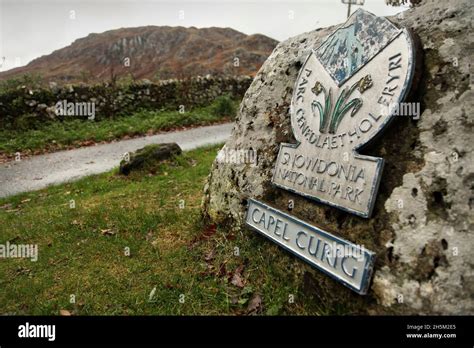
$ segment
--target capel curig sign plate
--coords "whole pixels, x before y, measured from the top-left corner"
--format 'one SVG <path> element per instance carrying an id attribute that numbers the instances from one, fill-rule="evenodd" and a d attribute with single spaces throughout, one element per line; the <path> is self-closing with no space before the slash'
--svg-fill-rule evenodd
<path id="1" fill-rule="evenodd" d="M 392 118 L 393 111 L 406 96 L 414 71 L 414 50 L 410 35 L 406 29 L 400 29 L 386 19 L 359 9 L 338 29 L 325 40 L 322 45 L 310 53 L 301 69 L 295 85 L 290 112 L 292 128 L 297 144 L 281 144 L 272 181 L 277 186 L 366 218 L 371 215 L 383 167 L 383 159 L 358 154 L 359 149 L 366 144 L 386 126 Z"/>
<path id="2" fill-rule="evenodd" d="M 273 208 L 256 200 L 250 199 L 245 223 L 265 236 L 342 283 L 353 290 L 360 294 L 366 294 L 373 269 L 374 253 L 320 229 L 290 215 Z"/>

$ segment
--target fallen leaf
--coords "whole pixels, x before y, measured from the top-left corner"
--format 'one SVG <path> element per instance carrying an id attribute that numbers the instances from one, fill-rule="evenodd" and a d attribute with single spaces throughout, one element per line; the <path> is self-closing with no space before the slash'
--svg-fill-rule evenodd
<path id="1" fill-rule="evenodd" d="M 70 316 L 72 315 L 71 312 L 67 311 L 69 310 L 61 309 L 59 312 L 60 315 L 63 316 Z"/>
<path id="2" fill-rule="evenodd" d="M 243 288 L 244 286 L 244 284 L 241 275 L 235 272 L 232 278 L 231 283 L 232 284 L 240 288 Z"/>
<path id="3" fill-rule="evenodd" d="M 110 229 L 102 229 L 100 230 L 102 235 L 114 235 L 117 233 L 114 230 Z"/>
<path id="4" fill-rule="evenodd" d="M 262 300 L 260 295 L 256 294 L 254 294 L 250 300 L 248 305 L 247 308 L 247 313 L 250 315 L 254 315 L 261 311 L 262 304 Z"/>
<path id="5" fill-rule="evenodd" d="M 243 279 L 242 274 L 244 267 L 244 266 L 242 263 L 235 271 L 233 275 L 230 283 L 240 288 L 242 288 L 244 287 L 244 283 Z"/>
<path id="6" fill-rule="evenodd" d="M 193 239 L 190 244 L 189 247 L 190 248 L 194 247 L 200 241 L 209 239 L 211 236 L 215 234 L 217 229 L 216 225 L 212 224 L 211 225 L 207 225 L 202 233 L 194 238 Z"/>
<path id="7" fill-rule="evenodd" d="M 25 199 L 21 201 L 21 203 L 25 203 L 31 201 L 31 199 Z"/>
<path id="8" fill-rule="evenodd" d="M 217 229 L 216 225 L 214 224 L 212 224 L 207 227 L 204 232 L 203 235 L 206 239 L 215 234 Z"/>

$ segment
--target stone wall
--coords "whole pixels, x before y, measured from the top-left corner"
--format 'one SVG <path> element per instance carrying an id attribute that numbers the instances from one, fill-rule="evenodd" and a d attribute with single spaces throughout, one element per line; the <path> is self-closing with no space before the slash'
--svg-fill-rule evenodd
<path id="1" fill-rule="evenodd" d="M 186 109 L 207 105 L 218 96 L 226 94 L 237 99 L 241 99 L 251 83 L 252 79 L 246 76 L 238 77 L 216 77 L 208 76 L 182 80 L 168 80 L 155 83 L 145 81 L 123 86 L 113 86 L 106 84 L 89 86 L 85 85 L 60 87 L 55 87 L 47 89 L 30 89 L 26 87 L 20 87 L 12 91 L 0 94 L 0 127 L 5 128 L 14 126 L 16 119 L 25 115 L 38 120 L 55 119 L 55 106 L 58 101 L 77 102 L 95 102 L 96 118 L 100 119 L 129 114 L 141 108 L 146 109 L 171 109 L 176 110 L 180 105 L 184 105 Z"/>
<path id="2" fill-rule="evenodd" d="M 474 4 L 471 0 L 445 1 L 425 0 L 422 5 L 390 19 L 396 23 L 410 28 L 419 39 L 423 53 L 422 58 L 421 79 L 410 101 L 420 102 L 422 114 L 419 120 L 399 116 L 382 137 L 362 153 L 385 158 L 386 163 L 372 218 L 366 219 L 355 216 L 277 188 L 270 182 L 280 142 L 294 142 L 290 124 L 289 107 L 297 75 L 310 50 L 317 47 L 335 28 L 318 29 L 281 42 L 262 67 L 244 97 L 231 138 L 225 145 L 228 149 L 255 149 L 258 154 L 258 165 L 232 164 L 215 161 L 205 189 L 203 212 L 206 217 L 218 223 L 227 223 L 237 229 L 242 228 L 247 198 L 252 196 L 286 212 L 290 198 L 294 202 L 293 215 L 376 252 L 375 274 L 367 296 L 359 296 L 303 262 L 299 263 L 304 288 L 328 307 L 343 307 L 348 313 L 439 314 L 474 314 L 474 229 L 472 208 L 474 200 L 473 110 L 472 71 L 473 52 L 472 23 Z"/>

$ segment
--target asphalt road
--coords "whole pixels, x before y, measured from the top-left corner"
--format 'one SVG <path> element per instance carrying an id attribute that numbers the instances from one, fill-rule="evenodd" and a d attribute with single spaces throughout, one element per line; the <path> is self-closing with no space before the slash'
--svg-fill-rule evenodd
<path id="1" fill-rule="evenodd" d="M 149 144 L 158 143 L 175 142 L 184 150 L 189 150 L 206 145 L 221 143 L 225 142 L 230 135 L 233 123 L 195 128 L 189 130 L 166 133 L 93 146 L 36 156 L 23 160 L 0 164 L 0 197 L 5 197 L 19 193 L 41 189 L 49 185 L 73 181 L 83 177 L 108 171 L 118 166 L 124 153 L 134 151 Z"/>

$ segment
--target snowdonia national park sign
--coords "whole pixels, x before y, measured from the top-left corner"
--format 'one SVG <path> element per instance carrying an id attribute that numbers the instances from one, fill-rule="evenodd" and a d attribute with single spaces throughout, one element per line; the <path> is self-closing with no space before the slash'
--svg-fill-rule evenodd
<path id="1" fill-rule="evenodd" d="M 296 144 L 282 143 L 275 164 L 272 181 L 276 186 L 359 216 L 367 218 L 371 216 L 383 169 L 384 159 L 360 154 L 361 149 L 376 137 L 390 123 L 407 94 L 414 74 L 414 47 L 409 31 L 397 27 L 388 20 L 359 9 L 318 47 L 310 52 L 298 75 L 294 88 L 290 111 L 291 124 Z M 248 225 L 362 295 L 367 291 L 373 264 L 373 253 L 365 250 L 358 259 L 334 254 L 334 248 L 353 246 L 351 242 L 342 240 L 317 227 L 312 226 L 255 200 L 250 200 L 246 221 Z M 308 243 L 311 238 L 314 245 L 304 245 L 303 240 Z M 285 226 L 287 233 L 283 239 Z"/>
<path id="2" fill-rule="evenodd" d="M 414 67 L 413 47 L 409 33 L 396 27 L 387 19 L 378 17 L 359 9 L 349 19 L 347 23 L 330 35 L 322 45 L 310 53 L 301 69 L 295 85 L 291 108 L 291 124 L 297 144 L 281 144 L 273 178 L 275 185 L 363 217 L 370 217 L 374 204 L 383 168 L 383 159 L 361 155 L 357 152 L 378 134 L 391 121 L 393 112 L 404 99 L 412 79 Z"/>

